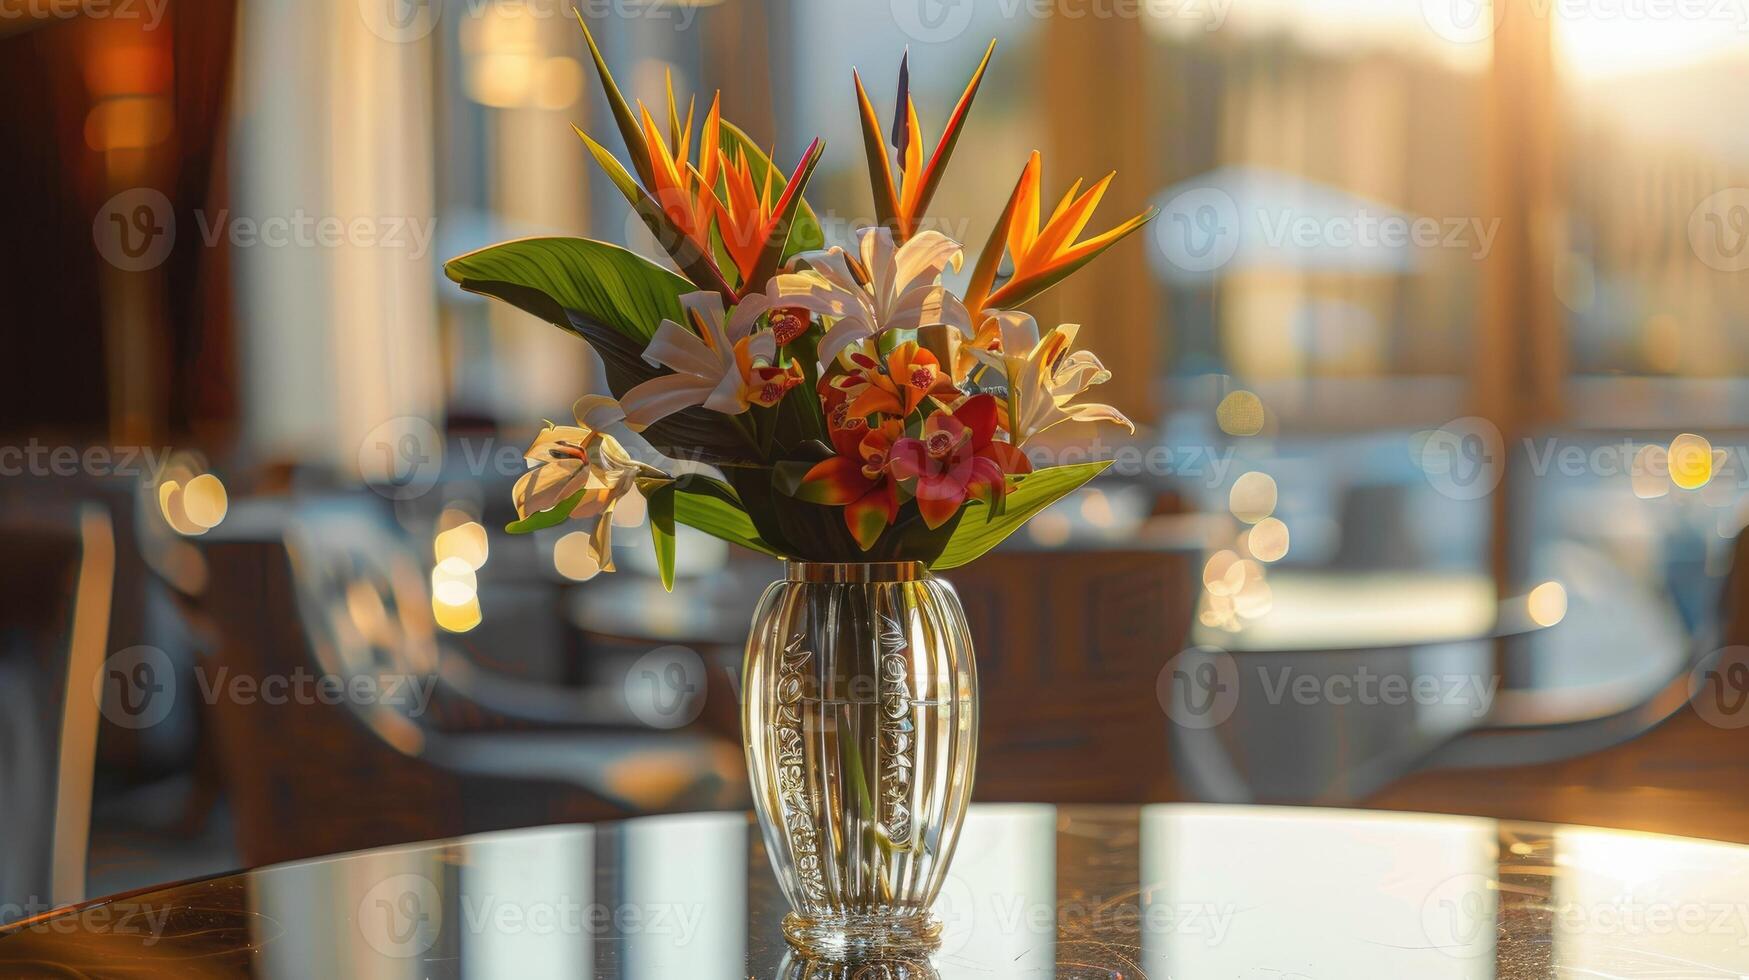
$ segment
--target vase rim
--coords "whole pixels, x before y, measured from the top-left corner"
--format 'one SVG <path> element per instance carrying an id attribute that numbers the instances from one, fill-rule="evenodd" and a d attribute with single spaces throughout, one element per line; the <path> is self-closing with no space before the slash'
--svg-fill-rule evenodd
<path id="1" fill-rule="evenodd" d="M 821 562 L 790 560 L 786 562 L 786 580 L 791 581 L 821 583 L 867 583 L 916 581 L 928 577 L 928 570 L 922 561 Z"/>

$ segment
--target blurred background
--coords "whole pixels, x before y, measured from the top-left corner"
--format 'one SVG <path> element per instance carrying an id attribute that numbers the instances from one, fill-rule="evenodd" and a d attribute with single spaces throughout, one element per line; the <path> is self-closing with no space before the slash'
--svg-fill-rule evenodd
<path id="1" fill-rule="evenodd" d="M 1032 306 L 1042 323 L 1072 320 L 1115 375 L 1102 391 L 1140 430 L 1064 432 L 1118 462 L 982 562 L 952 574 L 972 618 L 984 691 L 979 798 L 1060 802 L 1195 799 L 1396 807 L 1574 821 L 1749 841 L 1744 754 L 1749 674 L 1733 602 L 1749 457 L 1749 129 L 1732 110 L 1749 92 L 1749 17 L 1735 5 L 1310 0 L 595 0 L 579 6 L 629 94 L 655 103 L 666 75 L 792 162 L 815 135 L 829 146 L 808 194 L 833 242 L 872 218 L 849 71 L 858 67 L 885 116 L 905 49 L 925 131 L 935 134 L 990 37 L 999 49 L 933 210 L 935 227 L 976 247 L 999 213 L 1030 149 L 1044 151 L 1046 194 L 1118 170 L 1095 230 L 1153 203 L 1153 224 Z M 0 924 L 60 902 L 247 865 L 471 831 L 650 812 L 746 806 L 736 704 L 740 651 L 753 601 L 778 565 L 681 528 L 679 585 L 663 594 L 636 502 L 615 514 L 618 574 L 601 575 L 576 526 L 505 536 L 523 446 L 602 377 L 582 342 L 446 282 L 442 260 L 505 238 L 548 233 L 600 238 L 659 254 L 569 127 L 619 146 L 569 3 L 558 0 L 22 0 L 0 4 L 1 178 L 11 191 L 0 237 L 0 308 L 10 369 L 0 400 L 0 826 Z"/>

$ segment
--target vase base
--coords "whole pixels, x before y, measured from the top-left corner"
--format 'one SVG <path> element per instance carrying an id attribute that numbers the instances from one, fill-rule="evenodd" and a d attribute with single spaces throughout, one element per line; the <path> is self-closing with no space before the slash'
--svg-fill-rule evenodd
<path id="1" fill-rule="evenodd" d="M 934 915 L 926 912 L 892 912 L 813 918 L 792 911 L 784 918 L 782 926 L 786 941 L 799 952 L 815 960 L 831 962 L 856 962 L 926 954 L 940 947 L 942 924 Z"/>

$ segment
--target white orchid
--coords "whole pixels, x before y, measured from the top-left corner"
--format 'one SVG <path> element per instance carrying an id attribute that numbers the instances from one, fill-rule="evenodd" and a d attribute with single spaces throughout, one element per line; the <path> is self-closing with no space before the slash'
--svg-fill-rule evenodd
<path id="1" fill-rule="evenodd" d="M 970 318 L 962 302 L 939 282 L 945 268 L 959 268 L 963 260 L 962 245 L 934 230 L 922 231 L 896 247 L 890 228 L 868 227 L 857 231 L 858 258 L 838 247 L 799 255 L 792 262 L 792 271 L 772 278 L 764 297 L 773 307 L 797 307 L 836 321 L 819 343 L 820 363 L 828 363 L 849 345 L 894 329 L 914 329 L 935 325 L 950 325 L 970 334 Z"/>
<path id="2" fill-rule="evenodd" d="M 532 468 L 517 481 L 512 494 L 519 518 L 526 519 L 532 515 L 558 507 L 569 507 L 568 518 L 597 520 L 590 537 L 591 549 L 602 570 L 613 571 L 611 536 L 613 509 L 625 496 L 635 493 L 638 476 L 663 476 L 659 470 L 633 459 L 615 438 L 601 430 L 625 417 L 619 403 L 604 395 L 583 396 L 574 407 L 577 426 L 546 426 L 524 454 Z"/>
<path id="3" fill-rule="evenodd" d="M 653 378 L 627 390 L 622 400 L 628 426 L 638 431 L 669 415 L 698 405 L 728 415 L 744 413 L 750 405 L 773 406 L 802 379 L 798 371 L 776 367 L 777 343 L 772 331 L 751 332 L 754 322 L 772 306 L 765 296 L 756 294 L 743 299 L 730 314 L 726 313 L 720 294 L 704 290 L 679 297 L 691 328 L 667 319 L 660 324 L 643 354 L 645 360 L 674 372 Z"/>
<path id="4" fill-rule="evenodd" d="M 1080 326 L 1073 324 L 1060 324 L 1041 340 L 1034 317 L 1018 311 L 990 311 L 978 333 L 980 337 L 999 338 L 999 349 L 965 348 L 1000 379 L 1007 391 L 1006 402 L 1007 426 L 1014 444 L 1021 445 L 1034 435 L 1063 421 L 1114 422 L 1134 432 L 1134 423 L 1112 406 L 1094 403 L 1069 404 L 1085 390 L 1109 379 L 1110 374 L 1091 351 L 1069 351 Z"/>

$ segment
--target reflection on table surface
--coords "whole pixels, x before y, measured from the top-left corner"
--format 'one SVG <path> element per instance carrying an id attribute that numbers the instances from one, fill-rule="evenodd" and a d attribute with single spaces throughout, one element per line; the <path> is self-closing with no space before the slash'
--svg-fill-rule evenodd
<path id="1" fill-rule="evenodd" d="M 1017 804 L 974 806 L 938 910 L 946 922 L 944 945 L 923 966 L 834 974 L 789 959 L 777 925 L 784 910 L 751 820 L 743 814 L 692 814 L 474 836 L 286 865 L 140 894 L 41 919 L 0 936 L 0 974 L 10 977 L 663 978 L 698 980 L 820 976 L 1172 978 L 1176 980 L 1461 980 L 1559 977 L 1736 978 L 1749 972 L 1749 847 L 1650 835 L 1464 818 L 1307 809 L 1169 805 L 1089 808 Z"/>

